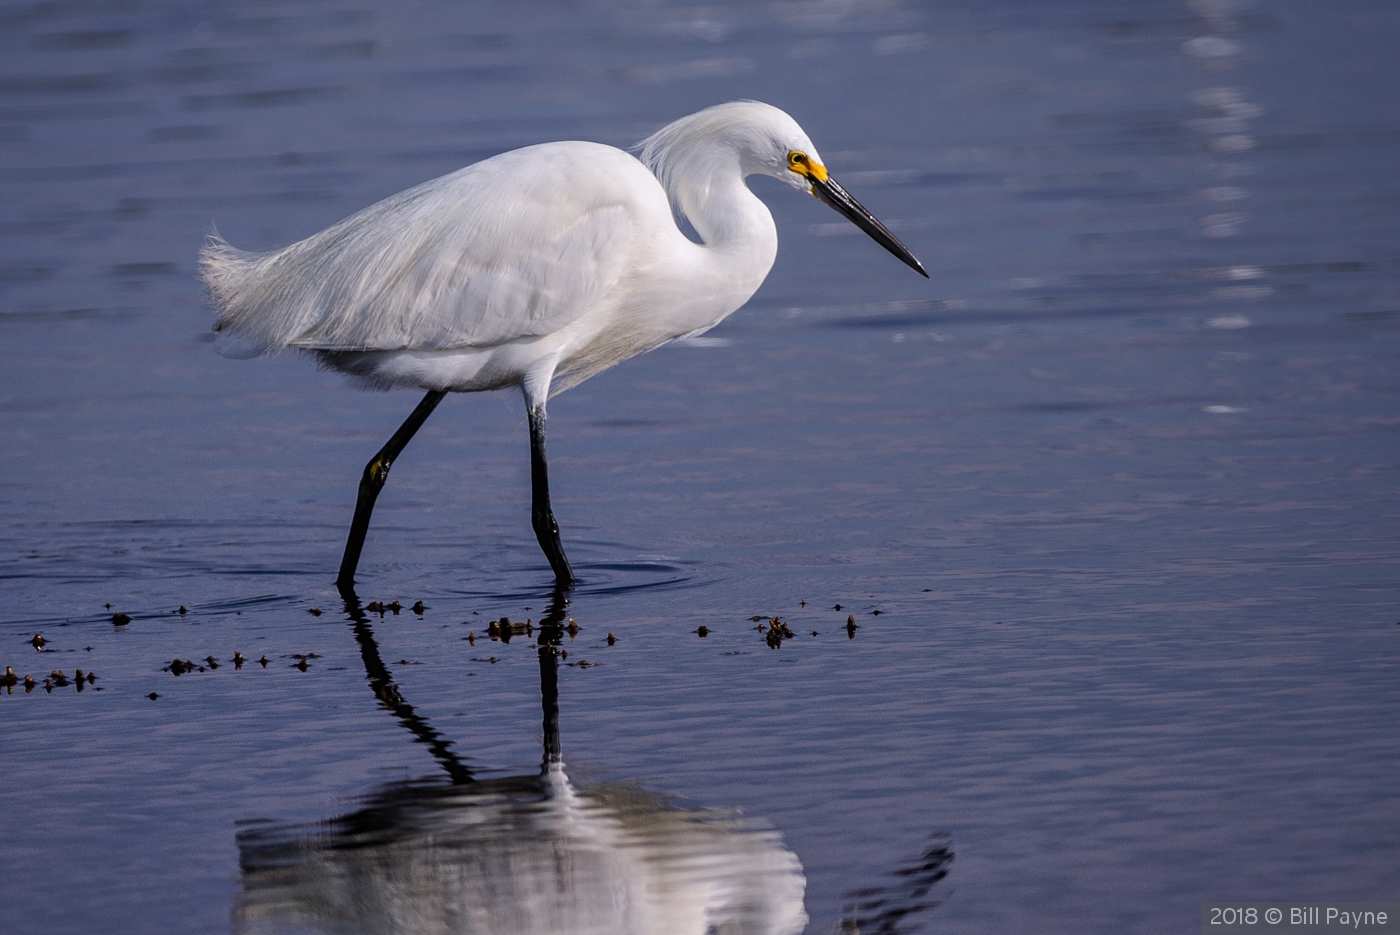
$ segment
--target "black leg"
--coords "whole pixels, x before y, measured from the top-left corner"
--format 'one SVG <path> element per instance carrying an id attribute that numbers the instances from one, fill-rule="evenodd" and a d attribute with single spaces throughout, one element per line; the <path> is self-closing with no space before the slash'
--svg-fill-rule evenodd
<path id="1" fill-rule="evenodd" d="M 357 502 L 336 585 L 342 590 L 353 589 L 354 577 L 369 525 L 374 504 L 394 461 L 446 394 L 446 391 L 429 391 L 418 405 L 385 445 L 366 465 L 359 486 Z"/>
<path id="2" fill-rule="evenodd" d="M 549 498 L 545 441 L 545 411 L 542 405 L 529 409 L 531 445 L 532 525 L 539 543 L 555 573 L 557 586 L 565 590 L 573 586 L 575 578 L 564 552 L 560 538 L 558 525 L 551 508 Z"/>

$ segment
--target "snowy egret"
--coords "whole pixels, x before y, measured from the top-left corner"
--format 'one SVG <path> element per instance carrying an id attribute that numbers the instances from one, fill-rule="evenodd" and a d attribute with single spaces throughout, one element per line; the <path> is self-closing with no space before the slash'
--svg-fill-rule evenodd
<path id="1" fill-rule="evenodd" d="M 828 204 L 925 278 L 923 266 L 898 239 L 832 179 L 809 138 L 788 114 L 770 105 L 743 100 L 711 107 L 669 124 L 640 144 L 640 159 L 614 147 L 588 142 L 551 142 L 507 152 L 394 195 L 298 243 L 268 253 L 241 252 L 214 235 L 201 254 L 201 276 L 218 311 L 216 349 L 225 356 L 247 358 L 294 348 L 314 354 L 322 364 L 376 387 L 415 387 L 429 391 L 409 417 L 365 467 L 337 584 L 351 587 L 375 500 L 394 460 L 447 393 L 521 387 L 531 429 L 532 527 L 561 587 L 574 581 L 549 501 L 545 443 L 546 399 L 636 354 L 710 329 L 743 305 L 762 284 L 776 257 L 777 233 L 771 214 L 743 181 L 756 173 L 778 178 Z M 688 219 L 702 243 L 682 234 L 672 210 Z"/>

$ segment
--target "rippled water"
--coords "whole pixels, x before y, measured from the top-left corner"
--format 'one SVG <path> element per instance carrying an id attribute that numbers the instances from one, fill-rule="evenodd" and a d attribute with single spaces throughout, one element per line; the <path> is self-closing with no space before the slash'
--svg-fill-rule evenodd
<path id="1" fill-rule="evenodd" d="M 0 663 L 39 681 L 0 694 L 0 899 L 7 932 L 544 930 L 531 911 L 572 912 L 576 932 L 606 892 L 639 910 L 639 930 L 728 924 L 781 932 L 805 911 L 808 932 L 1178 932 L 1195 927 L 1203 899 L 1395 899 L 1400 892 L 1397 792 L 1400 262 L 1400 11 L 1385 2 L 908 3 L 640 4 L 148 4 L 137 2 L 0 5 L 0 412 L 10 452 L 0 483 Z M 537 651 L 551 576 L 529 530 L 527 437 L 519 398 L 507 393 L 447 399 L 395 466 L 361 562 L 361 600 L 401 603 L 398 613 L 344 605 L 331 587 L 360 469 L 416 401 L 410 393 L 364 394 L 294 358 L 233 362 L 213 355 L 193 259 L 211 225 L 238 247 L 266 249 L 306 235 L 388 194 L 507 148 L 564 137 L 628 145 L 677 115 L 740 96 L 782 105 L 806 127 L 838 179 L 905 240 L 933 274 L 926 283 L 819 204 L 757 179 L 781 231 L 779 263 L 753 303 L 709 335 L 632 360 L 550 403 L 553 501 L 580 579 L 557 657 Z M 506 641 L 486 631 L 502 614 L 532 627 Z M 754 627 L 777 614 L 794 634 L 780 642 Z"/>

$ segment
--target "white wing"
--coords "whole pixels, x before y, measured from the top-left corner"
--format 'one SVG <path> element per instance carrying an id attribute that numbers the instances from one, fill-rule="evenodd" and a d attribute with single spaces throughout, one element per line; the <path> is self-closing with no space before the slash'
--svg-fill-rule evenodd
<path id="1" fill-rule="evenodd" d="M 597 144 L 573 142 L 546 144 L 506 153 L 395 195 L 297 244 L 269 254 L 244 253 L 214 239 L 202 255 L 202 275 L 221 314 L 214 329 L 265 354 L 289 346 L 320 349 L 439 349 L 496 344 L 521 337 L 552 333 L 579 317 L 607 295 L 645 244 L 643 217 L 667 200 L 656 178 L 625 152 Z"/>

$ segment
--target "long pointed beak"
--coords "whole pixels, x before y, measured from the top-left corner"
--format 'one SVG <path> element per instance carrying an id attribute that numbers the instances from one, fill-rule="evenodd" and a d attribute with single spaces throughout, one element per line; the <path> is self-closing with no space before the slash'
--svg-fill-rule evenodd
<path id="1" fill-rule="evenodd" d="M 829 176 L 823 179 L 809 176 L 812 194 L 847 218 L 891 253 L 924 277 L 930 278 L 923 266 L 903 244 L 877 219 Z"/>

